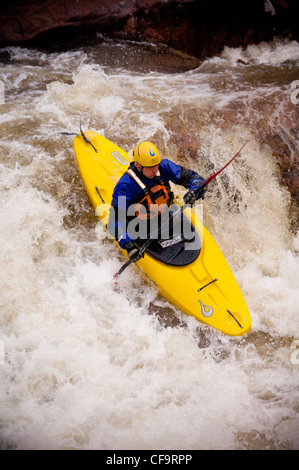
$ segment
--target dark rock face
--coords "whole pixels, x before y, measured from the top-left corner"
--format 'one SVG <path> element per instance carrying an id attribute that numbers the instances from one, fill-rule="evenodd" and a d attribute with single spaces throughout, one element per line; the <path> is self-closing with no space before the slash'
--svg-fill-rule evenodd
<path id="1" fill-rule="evenodd" d="M 298 18 L 298 8 L 296 0 L 273 0 L 270 4 L 276 13 L 266 11 L 263 0 L 254 0 L 243 2 L 236 0 L 173 0 L 125 0 L 121 1 L 111 0 L 42 0 L 13 0 L 9 4 L 0 6 L 0 45 L 13 44 L 41 40 L 52 31 L 63 39 L 69 40 L 73 35 L 88 36 L 93 30 L 112 37 L 159 42 L 199 58 L 204 58 L 220 52 L 224 46 L 243 46 L 272 38 L 277 34 L 296 39 L 299 35 L 296 22 Z"/>
<path id="2" fill-rule="evenodd" d="M 13 0 L 0 6 L 0 46 L 11 45 L 22 45 L 47 46 L 57 44 L 75 45 L 94 37 L 99 33 L 106 37 L 113 38 L 161 43 L 200 59 L 220 53 L 225 46 L 233 47 L 246 46 L 251 43 L 271 40 L 276 36 L 291 39 L 299 40 L 298 20 L 299 16 L 299 5 L 297 0 L 250 0 L 245 1 L 235 0 L 121 0 Z M 296 201 L 299 201 L 299 161 L 290 157 L 291 153 L 279 136 L 271 135 L 265 139 L 273 151 L 273 156 L 278 159 L 282 177 Z M 191 150 L 194 136 L 190 134 L 188 138 Z"/>

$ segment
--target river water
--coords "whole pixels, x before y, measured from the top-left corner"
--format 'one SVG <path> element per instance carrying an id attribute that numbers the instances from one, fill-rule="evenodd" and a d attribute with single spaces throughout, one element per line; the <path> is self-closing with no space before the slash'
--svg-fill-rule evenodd
<path id="1" fill-rule="evenodd" d="M 144 44 L 103 42 L 99 37 L 99 44 L 70 50 L 50 51 L 13 47 L 1 50 L 0 235 L 2 249 L 0 279 L 0 393 L 1 399 L 0 424 L 1 448 L 9 449 L 299 449 L 299 291 L 298 287 L 299 251 L 298 222 L 292 210 L 289 192 L 282 184 L 277 164 L 267 143 L 268 136 L 274 133 L 296 155 L 298 144 L 296 129 L 297 104 L 291 84 L 299 77 L 299 43 L 293 42 L 263 43 L 243 50 L 226 48 L 220 55 L 200 63 L 162 47 Z M 243 338 L 228 337 L 183 314 L 159 296 L 154 287 L 141 280 L 132 267 L 122 275 L 120 292 L 114 293 L 112 278 L 124 261 L 113 241 L 99 239 L 96 219 L 77 170 L 72 144 L 73 137 L 60 132 L 79 132 L 80 117 L 84 129 L 92 128 L 128 151 L 141 140 L 152 140 L 165 156 L 196 170 L 205 177 L 224 165 L 248 138 L 248 143 L 241 155 L 210 186 L 203 204 L 203 221 L 223 251 L 238 281 L 251 313 L 252 331 Z M 180 197 L 184 190 L 175 188 Z"/>

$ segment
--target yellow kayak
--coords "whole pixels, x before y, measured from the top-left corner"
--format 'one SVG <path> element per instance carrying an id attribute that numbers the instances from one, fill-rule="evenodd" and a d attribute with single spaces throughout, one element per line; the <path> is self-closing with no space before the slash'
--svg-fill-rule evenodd
<path id="1" fill-rule="evenodd" d="M 250 331 L 251 325 L 250 315 L 242 293 L 234 276 L 220 249 L 213 238 L 191 210 L 187 208 L 184 212 L 184 216 L 190 219 L 196 231 L 196 236 L 199 240 L 200 248 L 187 253 L 181 250 L 178 243 L 164 249 L 160 247 L 155 254 L 156 239 L 143 256 L 135 265 L 140 271 L 158 287 L 162 296 L 185 313 L 194 317 L 201 322 L 219 330 L 227 335 L 240 336 Z M 107 217 L 115 185 L 126 170 L 132 159 L 126 152 L 113 143 L 97 133 L 87 130 L 84 134 L 89 142 L 84 139 L 82 135 L 77 135 L 74 140 L 74 148 L 79 170 L 87 192 L 93 206 L 104 225 L 107 223 Z M 164 253 L 170 253 L 167 263 L 163 261 Z M 190 258 L 185 262 L 186 256 Z"/>

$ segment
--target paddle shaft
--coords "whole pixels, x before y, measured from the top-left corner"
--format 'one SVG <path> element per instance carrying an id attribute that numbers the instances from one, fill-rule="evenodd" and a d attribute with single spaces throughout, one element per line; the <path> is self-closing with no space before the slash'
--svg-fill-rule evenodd
<path id="1" fill-rule="evenodd" d="M 171 213 L 170 217 L 158 228 L 144 244 L 140 249 L 139 252 L 141 256 L 151 243 L 161 231 L 164 226 L 168 224 L 175 217 L 185 209 L 185 208 L 190 206 L 190 204 L 185 204 L 176 211 Z M 223 171 L 240 153 L 248 142 L 247 140 L 244 144 L 228 163 L 215 173 L 211 175 L 196 189 L 195 194 L 197 198 L 203 189 Z M 133 262 L 129 259 L 120 269 L 114 276 L 116 280 L 120 274 Z"/>
<path id="2" fill-rule="evenodd" d="M 184 205 L 170 215 L 170 216 L 151 236 L 142 246 L 139 250 L 139 254 L 140 252 L 141 256 L 151 243 L 161 231 L 163 227 L 169 223 L 175 216 L 183 211 L 188 205 L 184 204 Z M 117 278 L 132 262 L 133 261 L 129 259 L 120 269 L 114 276 L 114 278 Z"/>

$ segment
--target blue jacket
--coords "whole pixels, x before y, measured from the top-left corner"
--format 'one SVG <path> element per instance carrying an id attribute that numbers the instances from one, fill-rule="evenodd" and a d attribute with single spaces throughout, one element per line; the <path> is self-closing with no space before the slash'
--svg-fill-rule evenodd
<path id="1" fill-rule="evenodd" d="M 123 214 L 123 217 L 110 217 L 107 227 L 109 231 L 118 241 L 121 248 L 129 241 L 133 239 L 132 238 L 126 229 L 126 216 L 128 208 L 132 204 L 137 202 L 140 197 L 144 194 L 143 191 L 137 183 L 125 172 L 117 184 L 114 190 L 112 202 L 112 208 L 116 214 Z M 168 183 L 169 181 L 182 186 L 189 190 L 195 190 L 204 182 L 204 178 L 201 177 L 195 172 L 178 165 L 167 159 L 162 159 L 159 168 L 162 180 Z M 149 188 L 154 184 L 154 179 L 149 179 L 139 172 L 135 166 L 131 163 L 131 167 L 146 186 Z"/>

